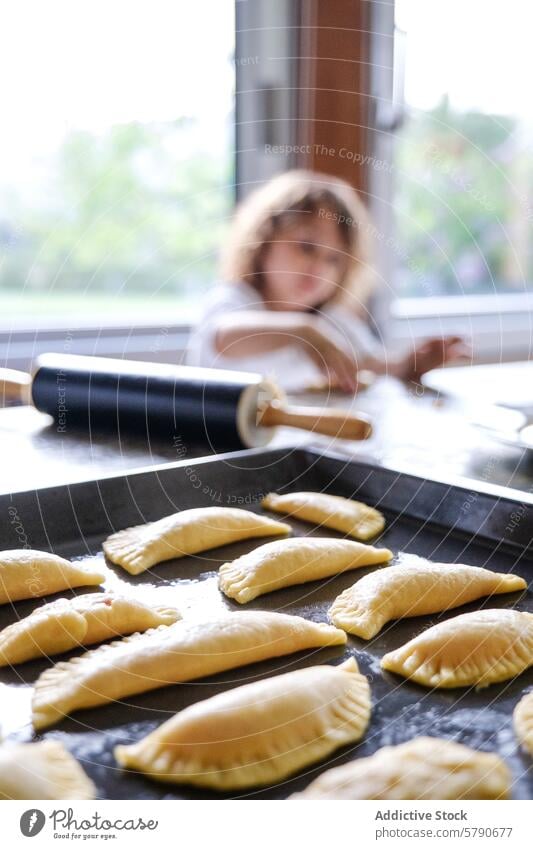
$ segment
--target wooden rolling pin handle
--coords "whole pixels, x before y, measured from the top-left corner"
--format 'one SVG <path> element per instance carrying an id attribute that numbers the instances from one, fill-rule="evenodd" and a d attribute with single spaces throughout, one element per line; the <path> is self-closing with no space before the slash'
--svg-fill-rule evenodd
<path id="1" fill-rule="evenodd" d="M 294 427 L 330 436 L 353 440 L 365 440 L 372 434 L 372 426 L 369 420 L 360 414 L 355 416 L 341 409 L 284 406 L 279 400 L 273 400 L 258 411 L 258 420 L 260 425 L 269 427 L 274 426 Z"/>
<path id="2" fill-rule="evenodd" d="M 6 368 L 0 369 L 0 406 L 8 402 L 17 401 L 23 404 L 31 404 L 31 375 L 24 372 Z"/>

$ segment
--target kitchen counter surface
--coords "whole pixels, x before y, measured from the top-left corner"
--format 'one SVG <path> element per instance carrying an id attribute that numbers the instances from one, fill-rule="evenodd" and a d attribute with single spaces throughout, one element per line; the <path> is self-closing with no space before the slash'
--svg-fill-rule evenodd
<path id="1" fill-rule="evenodd" d="M 506 487 L 531 494 L 533 490 L 533 462 L 523 449 L 503 444 L 492 437 L 488 431 L 472 423 L 472 418 L 486 419 L 484 412 L 441 398 L 433 392 L 417 387 L 410 389 L 390 378 L 382 378 L 355 399 L 319 394 L 297 397 L 298 403 L 349 407 L 370 414 L 374 424 L 374 435 L 364 443 L 352 443 L 281 428 L 276 434 L 271 446 L 290 446 L 309 442 L 348 456 L 355 456 L 415 474 L 442 480 L 457 478 Z M 207 453 L 205 446 L 185 444 L 178 434 L 150 443 L 124 433 L 120 437 L 104 434 L 58 433 L 49 417 L 29 407 L 13 407 L 0 410 L 0 492 L 7 493 L 74 482 L 121 473 L 144 467 L 194 459 Z M 507 426 L 514 414 L 503 411 L 503 427 Z"/>

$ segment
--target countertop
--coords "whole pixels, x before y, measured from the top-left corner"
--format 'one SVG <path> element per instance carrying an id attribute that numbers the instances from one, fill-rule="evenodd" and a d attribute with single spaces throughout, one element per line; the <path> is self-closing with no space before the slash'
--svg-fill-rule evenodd
<path id="1" fill-rule="evenodd" d="M 471 418 L 483 418 L 483 410 L 471 409 L 419 387 L 409 388 L 390 378 L 381 378 L 354 399 L 336 395 L 314 394 L 293 399 L 301 404 L 340 406 L 370 414 L 374 425 L 374 435 L 364 443 L 354 443 L 281 428 L 271 443 L 272 447 L 299 445 L 308 442 L 347 455 L 369 460 L 402 471 L 440 480 L 452 478 L 477 482 L 509 487 L 519 492 L 533 493 L 533 463 L 524 449 L 503 444 L 492 437 L 488 431 L 473 424 Z M 186 444 L 178 437 L 147 442 L 129 435 L 92 434 L 90 439 L 82 433 L 59 434 L 48 416 L 30 407 L 13 407 L 0 410 L 0 493 L 7 493 L 71 483 L 125 472 L 144 467 L 194 459 L 207 453 L 205 446 Z"/>

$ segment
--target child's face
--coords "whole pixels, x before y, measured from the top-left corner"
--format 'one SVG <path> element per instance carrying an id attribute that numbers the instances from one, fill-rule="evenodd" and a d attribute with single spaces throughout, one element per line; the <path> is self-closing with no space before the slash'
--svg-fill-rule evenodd
<path id="1" fill-rule="evenodd" d="M 312 213 L 302 213 L 300 220 L 282 231 L 266 246 L 261 267 L 264 282 L 263 295 L 268 308 L 276 310 L 306 310 L 324 303 L 335 294 L 347 267 L 346 247 L 335 221 Z"/>

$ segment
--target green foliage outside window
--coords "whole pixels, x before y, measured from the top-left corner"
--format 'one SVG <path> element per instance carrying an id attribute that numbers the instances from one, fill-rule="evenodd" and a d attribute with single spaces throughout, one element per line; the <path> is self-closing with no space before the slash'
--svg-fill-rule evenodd
<path id="1" fill-rule="evenodd" d="M 530 146 L 521 141 L 520 129 L 512 118 L 471 111 L 461 113 L 452 109 L 444 97 L 439 106 L 430 111 L 413 112 L 398 138 L 394 173 L 395 189 L 396 237 L 399 267 L 399 294 L 405 296 L 439 296 L 453 294 L 480 294 L 522 292 L 530 288 L 533 277 L 533 159 Z"/>
<path id="2" fill-rule="evenodd" d="M 0 218 L 0 295 L 22 297 L 29 306 L 32 296 L 38 301 L 73 297 L 102 300 L 111 295 L 114 302 L 122 301 L 124 296 L 144 300 L 148 308 L 151 299 L 195 296 L 215 279 L 218 251 L 233 203 L 232 166 L 226 140 L 213 138 L 211 152 L 194 146 L 194 123 L 186 119 L 162 123 L 116 125 L 100 136 L 80 131 L 69 133 L 50 166 L 51 177 L 44 193 L 40 188 L 34 198 L 5 197 Z"/>

